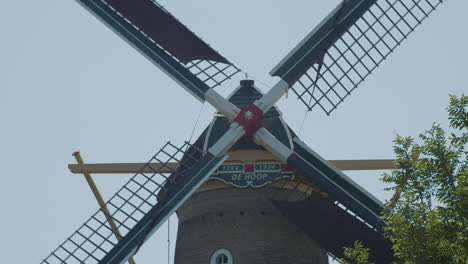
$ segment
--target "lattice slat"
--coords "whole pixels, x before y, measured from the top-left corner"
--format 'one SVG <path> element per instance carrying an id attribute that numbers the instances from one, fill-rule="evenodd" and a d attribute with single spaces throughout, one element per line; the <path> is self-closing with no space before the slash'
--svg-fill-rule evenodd
<path id="1" fill-rule="evenodd" d="M 187 69 L 202 81 L 206 83 L 211 88 L 221 85 L 225 81 L 229 79 L 236 74 L 240 72 L 239 68 L 232 64 L 225 63 L 207 60 L 196 60 L 184 63 L 168 50 L 158 43 L 159 39 L 153 39 L 143 30 L 133 23 L 131 18 L 126 17 L 115 9 L 109 2 L 109 0 L 99 0 L 111 10 L 131 26 L 134 30 L 138 31 L 141 35 L 158 48 L 164 51 L 178 63 Z M 153 0 L 149 0 L 155 5 L 180 23 L 180 21 L 169 13 L 162 5 Z"/>
<path id="2" fill-rule="evenodd" d="M 196 61 L 192 61 L 186 64 L 187 69 L 210 87 L 213 88 L 220 85 L 227 80 L 228 80 L 235 75 L 241 71 L 234 65 L 205 60 L 198 60 Z"/>
<path id="3" fill-rule="evenodd" d="M 115 233 L 109 225 L 104 212 L 100 209 L 93 215 L 76 231 L 63 243 L 45 259 L 41 262 L 44 264 L 61 263 L 87 263 L 85 264 L 97 263 L 116 245 L 118 241 L 130 231 L 143 217 L 150 209 L 156 205 L 162 193 L 169 188 L 171 182 L 176 180 L 184 175 L 184 171 L 194 164 L 201 155 L 201 151 L 187 142 L 180 147 L 178 147 L 169 142 L 165 146 L 154 155 L 145 165 L 140 172 L 134 175 L 106 204 L 110 212 L 111 216 L 118 226 L 120 234 Z M 171 171 L 170 163 L 175 162 L 180 163 L 179 168 L 171 173 L 162 173 L 161 171 Z M 161 167 L 157 169 L 151 168 L 151 163 L 162 163 Z M 149 169 L 152 173 L 142 173 L 143 169 Z"/>
<path id="4" fill-rule="evenodd" d="M 444 1 L 440 0 L 378 0 L 349 30 L 328 49 L 321 64 L 315 64 L 293 85 L 292 89 L 298 97 L 310 110 L 318 106 L 328 115 L 363 82 L 415 29 L 431 13 Z"/>

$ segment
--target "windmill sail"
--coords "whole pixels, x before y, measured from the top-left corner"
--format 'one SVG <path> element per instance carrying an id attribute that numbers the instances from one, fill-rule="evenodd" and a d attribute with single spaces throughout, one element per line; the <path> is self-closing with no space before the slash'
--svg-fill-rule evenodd
<path id="1" fill-rule="evenodd" d="M 296 171 L 295 177 L 284 182 L 281 190 L 290 190 L 286 192 L 273 191 L 271 199 L 274 204 L 316 242 L 335 257 L 343 258 L 343 247 L 352 247 L 354 241 L 359 240 L 367 247 L 371 249 L 370 260 L 376 263 L 390 263 L 395 260 L 391 249 L 393 244 L 383 236 L 384 223 L 380 216 L 383 207 L 381 202 L 317 154 L 311 150 L 295 136 L 293 140 L 294 144 L 293 150 L 283 151 L 282 143 L 264 131 L 262 131 L 261 138 L 257 138 L 259 143 L 267 149 L 283 154 L 282 159 L 287 160 L 288 168 Z"/>
<path id="2" fill-rule="evenodd" d="M 336 200 L 361 218 L 367 223 L 377 230 L 382 231 L 384 224 L 380 217 L 383 207 L 381 202 L 336 168 L 309 148 L 295 136 L 294 141 L 294 153 L 288 159 L 288 164 L 297 169 L 306 177 L 310 179 L 332 195 Z"/>
<path id="3" fill-rule="evenodd" d="M 363 82 L 415 29 L 426 18 L 441 4 L 443 0 L 350 0 L 343 2 L 289 54 L 269 73 L 273 76 L 278 76 L 289 83 L 296 95 L 306 106 L 310 110 L 316 107 L 320 108 L 328 115 Z"/>
<path id="4" fill-rule="evenodd" d="M 182 202 L 192 194 L 217 167 L 223 163 L 227 156 L 215 157 L 210 154 L 203 154 L 201 150 L 186 143 L 182 146 L 178 147 L 169 142 L 155 154 L 142 170 L 130 179 L 106 204 L 113 219 L 117 224 L 122 234 L 115 234 L 109 225 L 102 209 L 98 211 L 44 260 L 41 264 L 66 263 L 123 263 L 133 256 L 146 239 L 179 207 Z M 177 171 L 172 171 L 169 166 L 173 162 L 181 162 Z M 156 169 L 150 166 L 155 162 L 166 164 Z M 162 172 L 168 169 L 173 173 Z M 149 169 L 152 173 L 143 173 Z"/>
<path id="5" fill-rule="evenodd" d="M 380 232 L 383 230 L 384 224 L 380 216 L 383 206 L 381 202 L 337 169 L 329 162 L 321 157 L 310 149 L 295 136 L 293 136 L 294 148 L 290 149 L 277 139 L 267 130 L 262 128 L 256 135 L 256 142 L 285 161 L 292 168 L 293 168 L 324 191 L 328 193 L 338 202 L 351 211 L 369 225 Z"/>
<path id="6" fill-rule="evenodd" d="M 296 201 L 285 201 L 285 198 L 276 200 L 274 195 L 272 200 L 275 205 L 307 234 L 323 247 L 326 251 L 339 258 L 344 258 L 343 251 L 343 246 L 351 247 L 357 239 L 361 241 L 365 247 L 370 249 L 369 256 L 369 261 L 376 263 L 390 263 L 395 260 L 392 250 L 392 243 L 380 233 L 376 231 L 342 208 L 337 205 L 331 198 L 315 191 L 311 191 L 307 198 Z M 294 193 L 297 197 L 298 190 L 292 189 L 289 195 L 293 197 Z M 289 185 L 296 186 L 299 184 L 291 181 Z M 289 194 L 281 194 L 284 196 Z"/>
<path id="7" fill-rule="evenodd" d="M 76 0 L 123 38 L 180 84 L 200 101 L 204 101 L 204 94 L 208 90 L 219 85 L 240 71 L 239 69 L 213 49 L 180 22 L 159 4 L 152 0 Z"/>

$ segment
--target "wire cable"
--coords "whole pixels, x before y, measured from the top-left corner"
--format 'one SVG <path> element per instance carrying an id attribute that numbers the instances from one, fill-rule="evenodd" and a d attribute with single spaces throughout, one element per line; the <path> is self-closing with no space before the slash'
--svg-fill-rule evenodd
<path id="1" fill-rule="evenodd" d="M 198 114 L 196 121 L 194 125 L 189 139 L 188 142 L 191 143 L 193 137 L 197 126 L 203 109 L 205 104 L 204 101 L 199 111 Z"/>
<path id="2" fill-rule="evenodd" d="M 256 78 L 252 75 L 247 73 L 248 72 L 244 72 L 246 77 L 248 78 L 249 77 L 256 82 L 257 82 L 269 89 L 270 89 L 273 87 Z"/>
<path id="3" fill-rule="evenodd" d="M 306 110 L 304 116 L 303 120 L 302 121 L 301 125 L 298 132 L 298 136 L 302 135 L 301 134 L 302 129 L 308 114 L 310 111 L 311 110 Z"/>
<path id="4" fill-rule="evenodd" d="M 168 249 L 167 254 L 168 254 L 167 258 L 168 264 L 170 264 L 170 217 L 169 215 L 167 222 L 168 226 L 167 231 L 168 229 L 167 237 L 167 241 L 168 245 L 167 247 Z"/>

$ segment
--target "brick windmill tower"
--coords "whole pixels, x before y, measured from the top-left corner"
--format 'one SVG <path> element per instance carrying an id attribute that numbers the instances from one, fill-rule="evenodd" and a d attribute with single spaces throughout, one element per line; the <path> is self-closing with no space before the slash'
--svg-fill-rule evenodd
<path id="1" fill-rule="evenodd" d="M 173 213 L 177 213 L 179 221 L 175 263 L 247 264 L 252 263 L 328 263 L 328 253 L 342 259 L 342 248 L 358 240 L 371 249 L 371 262 L 388 263 L 394 260 L 390 243 L 382 234 L 384 224 L 380 218 L 382 203 L 346 176 L 341 169 L 383 169 L 389 167 L 382 161 L 327 161 L 305 145 L 282 118 L 279 110 L 274 105 L 290 88 L 309 110 L 319 108 L 329 115 L 378 65 L 443 1 L 437 0 L 344 0 L 270 72 L 281 80 L 264 95 L 251 80 L 243 80 L 228 98 L 221 97 L 214 89 L 241 71 L 184 26 L 166 10 L 153 0 L 77 0 L 81 4 L 176 81 L 197 99 L 211 103 L 218 111 L 210 124 L 193 144 L 187 142 L 181 147 L 168 143 L 136 171 L 135 175 L 106 204 L 102 203 L 98 211 L 41 263 L 135 263 L 133 257 L 144 243 Z M 126 164 L 117 166 L 126 171 L 132 171 Z"/>
<path id="2" fill-rule="evenodd" d="M 305 199 L 314 191 L 319 191 L 314 185 L 299 180 L 292 169 L 288 168 L 287 164 L 265 149 L 244 137 L 234 144 L 228 151 L 229 158 L 211 176 L 177 211 L 179 222 L 175 259 L 175 263 L 207 263 L 208 259 L 213 263 L 329 263 L 326 251 L 322 248 L 279 210 L 272 201 L 296 201 Z M 263 124 L 278 140 L 289 148 L 293 148 L 293 135 L 276 108 L 272 108 L 264 115 Z M 194 144 L 195 147 L 206 151 L 229 130 L 229 120 L 223 116 L 218 114 Z M 260 99 L 262 95 L 251 80 L 243 80 L 228 100 L 241 109 Z"/>

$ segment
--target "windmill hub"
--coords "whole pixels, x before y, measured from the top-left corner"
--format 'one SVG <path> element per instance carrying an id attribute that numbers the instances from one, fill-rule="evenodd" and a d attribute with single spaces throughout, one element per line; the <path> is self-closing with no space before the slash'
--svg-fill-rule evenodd
<path id="1" fill-rule="evenodd" d="M 254 135 L 259 129 L 263 127 L 262 123 L 261 123 L 263 119 L 263 114 L 262 110 L 252 103 L 246 107 L 241 110 L 241 111 L 235 119 L 235 121 L 239 123 L 245 130 L 246 131 L 245 136 L 247 139 L 252 140 Z"/>
<path id="2" fill-rule="evenodd" d="M 247 120 L 251 120 L 254 116 L 254 115 L 251 111 L 247 111 L 246 113 L 245 111 L 244 118 Z"/>

